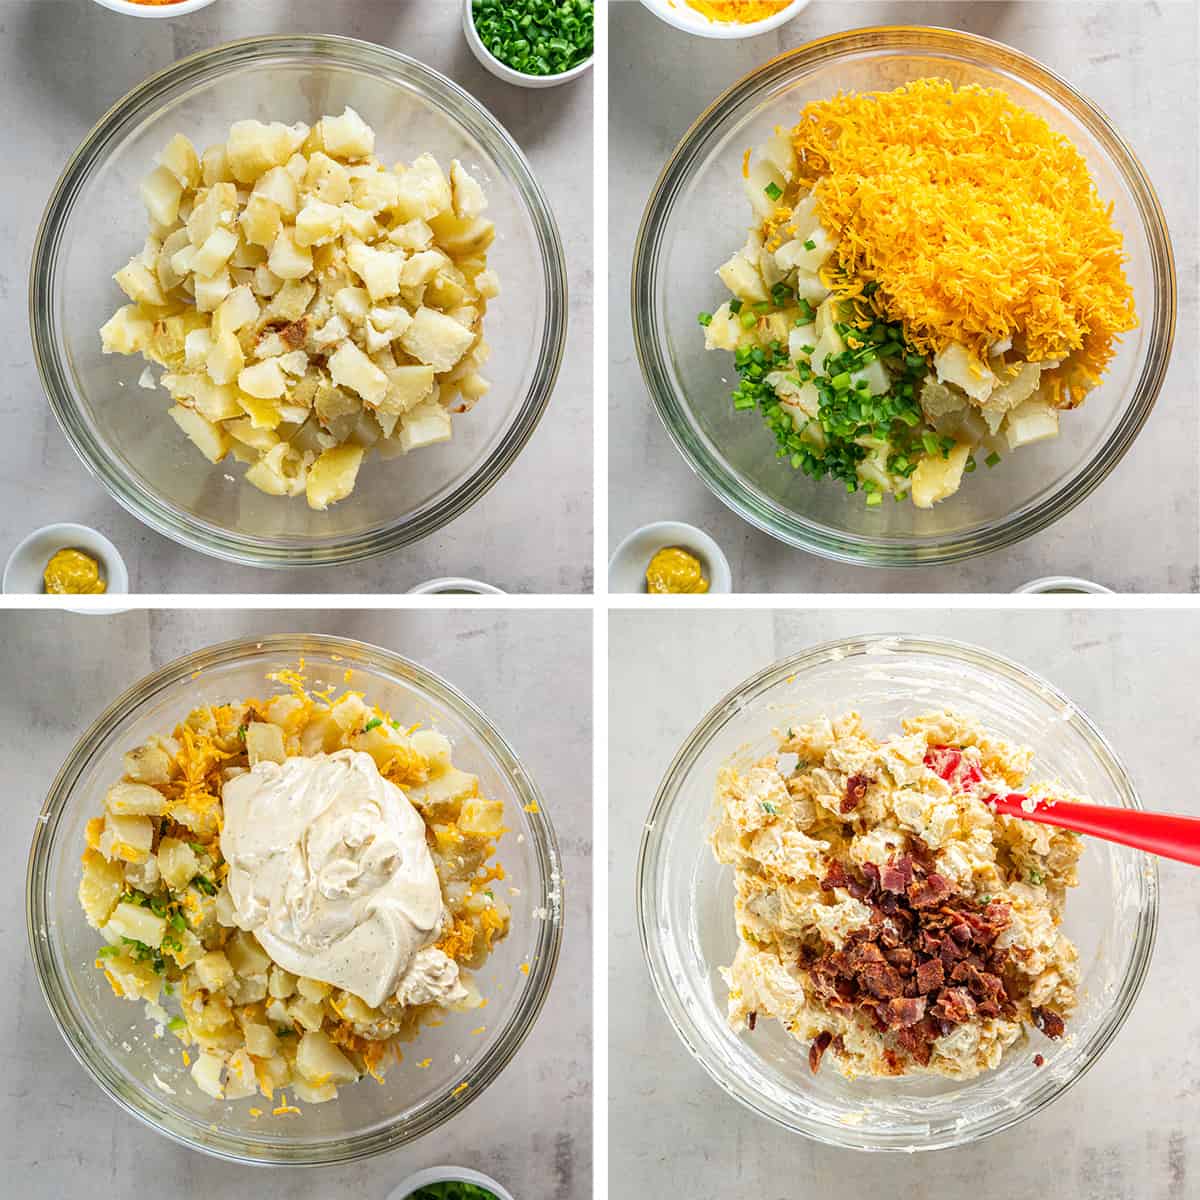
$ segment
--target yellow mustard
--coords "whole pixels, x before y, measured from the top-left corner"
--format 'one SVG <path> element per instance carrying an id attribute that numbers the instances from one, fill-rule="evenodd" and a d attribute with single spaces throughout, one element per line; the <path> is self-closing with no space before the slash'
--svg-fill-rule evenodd
<path id="1" fill-rule="evenodd" d="M 101 578 L 99 563 L 90 556 L 78 550 L 69 548 L 60 550 L 53 555 L 46 566 L 43 577 L 45 592 L 51 594 L 101 594 L 106 592 L 106 582 Z"/>
<path id="2" fill-rule="evenodd" d="M 647 589 L 650 593 L 665 594 L 692 594 L 707 593 L 710 583 L 703 575 L 700 561 L 689 552 L 677 547 L 667 547 L 657 552 L 651 559 L 646 572 Z"/>
<path id="3" fill-rule="evenodd" d="M 774 15 L 786 7 L 790 0 L 687 0 L 688 6 L 715 22 L 746 24 L 753 23 Z"/>

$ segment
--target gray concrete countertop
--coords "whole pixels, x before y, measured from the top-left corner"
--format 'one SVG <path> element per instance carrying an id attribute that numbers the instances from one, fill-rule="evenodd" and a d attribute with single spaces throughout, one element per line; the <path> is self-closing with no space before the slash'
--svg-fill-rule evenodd
<path id="1" fill-rule="evenodd" d="M 461 5 L 451 0 L 251 0 L 220 0 L 209 8 L 176 19 L 148 20 L 117 15 L 88 0 L 0 0 L 0 108 L 6 114 L 0 234 L 5 249 L 0 266 L 0 419 L 11 432 L 0 447 L 0 561 L 33 528 L 56 521 L 78 521 L 97 527 L 115 542 L 128 563 L 133 590 L 146 592 L 399 593 L 427 579 L 449 575 L 480 578 L 511 592 L 584 592 L 592 585 L 592 305 L 592 75 L 540 94 L 504 84 L 483 70 L 471 54 L 461 31 Z M 337 33 L 395 47 L 447 74 L 487 106 L 524 149 L 558 219 L 567 260 L 570 292 L 568 343 L 556 390 L 540 425 L 510 470 L 481 503 L 434 535 L 397 553 L 351 567 L 275 572 L 226 564 L 181 547 L 146 528 L 114 502 L 78 461 L 48 408 L 33 361 L 27 325 L 27 277 L 33 242 L 49 192 L 71 153 L 104 110 L 147 76 L 187 54 L 248 35 L 303 32 Z M 536 521 L 537 539 L 526 531 Z"/>
<path id="2" fill-rule="evenodd" d="M 1159 939 L 1147 981 L 1128 1022 L 1085 1079 L 1035 1118 L 970 1148 L 916 1156 L 869 1155 L 823 1147 L 757 1118 L 721 1092 L 673 1034 L 651 987 L 637 935 L 634 910 L 636 856 L 642 827 L 656 788 L 681 741 L 722 695 L 771 662 L 824 640 L 871 632 L 933 633 L 972 642 L 1013 658 L 1048 678 L 1094 719 L 1122 757 L 1148 807 L 1200 813 L 1194 790 L 1178 788 L 1200 756 L 1193 701 L 1200 623 L 1195 612 L 756 612 L 643 612 L 614 612 L 610 637 L 610 995 L 610 1169 L 613 1178 L 637 1183 L 631 1194 L 709 1198 L 888 1197 L 892 1200 L 1007 1200 L 1051 1194 L 1064 1200 L 1186 1200 L 1200 1189 L 1200 1042 L 1196 1038 L 1195 947 L 1200 936 L 1200 873 L 1162 859 Z"/>
<path id="3" fill-rule="evenodd" d="M 610 550 L 635 527 L 667 518 L 691 522 L 714 536 L 730 560 L 736 590 L 768 592 L 1007 592 L 1036 577 L 1062 573 L 1092 578 L 1120 592 L 1186 591 L 1200 589 L 1200 532 L 1194 339 L 1197 329 L 1197 9 L 1187 0 L 1105 3 L 1076 0 L 956 3 L 856 1 L 849 4 L 818 1 L 777 32 L 741 41 L 704 40 L 671 28 L 634 2 L 611 5 L 610 146 Z M 674 448 L 654 411 L 634 355 L 629 314 L 629 272 L 637 227 L 657 175 L 688 126 L 723 89 L 773 56 L 819 36 L 855 27 L 895 23 L 953 26 L 1006 42 L 1044 61 L 1103 108 L 1135 149 L 1158 191 L 1173 236 L 1180 299 L 1174 360 L 1151 418 L 1122 463 L 1097 491 L 1060 522 L 1016 547 L 951 567 L 882 571 L 837 564 L 788 548 L 745 523 L 710 493 Z"/>
<path id="4" fill-rule="evenodd" d="M 7 781 L 13 846 L 0 895 L 0 1024 L 10 1040 L 0 1090 L 0 1194 L 15 1200 L 67 1200 L 138 1195 L 147 1187 L 167 1200 L 214 1195 L 236 1200 L 326 1200 L 334 1196 L 384 1200 L 402 1179 L 420 1168 L 449 1163 L 474 1167 L 498 1178 L 518 1200 L 590 1200 L 592 1192 L 591 869 L 591 620 L 585 612 L 457 612 L 140 612 L 105 618 L 11 611 L 0 615 L 0 773 Z M 153 669 L 187 652 L 230 638 L 299 629 L 335 634 L 394 648 L 443 675 L 488 713 L 511 741 L 542 789 L 564 853 L 566 924 L 558 972 L 546 1005 L 523 1047 L 491 1088 L 455 1120 L 405 1149 L 351 1165 L 303 1170 L 238 1168 L 175 1145 L 122 1113 L 82 1072 L 59 1035 L 39 991 L 27 947 L 23 912 L 24 848 L 46 789 L 76 737 L 119 692 Z"/>

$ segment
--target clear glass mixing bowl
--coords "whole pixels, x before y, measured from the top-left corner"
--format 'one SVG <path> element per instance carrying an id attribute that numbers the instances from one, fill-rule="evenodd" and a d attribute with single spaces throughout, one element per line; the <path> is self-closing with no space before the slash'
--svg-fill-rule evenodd
<path id="1" fill-rule="evenodd" d="M 520 149 L 481 104 L 444 76 L 396 51 L 350 39 L 322 36 L 290 36 L 247 39 L 185 58 L 148 79 L 105 114 L 71 159 L 51 196 L 35 246 L 31 270 L 31 323 L 36 360 L 51 405 L 78 456 L 119 503 L 155 530 L 195 549 L 243 564 L 279 567 L 328 564 L 368 558 L 425 537 L 462 513 L 498 480 L 528 440 L 549 400 L 564 348 L 567 286 L 561 242 L 551 211 Z M 456 419 L 453 440 L 389 462 L 369 454 L 352 495 L 324 512 L 310 511 L 303 498 L 270 497 L 244 482 L 240 463 L 209 464 L 167 417 L 167 394 L 137 387 L 144 364 L 139 356 L 102 355 L 98 330 L 125 299 L 111 277 L 144 242 L 148 223 L 137 186 L 170 136 L 184 131 L 199 148 L 224 139 L 232 121 L 250 119 L 312 122 L 350 104 L 376 129 L 378 155 L 389 162 L 431 151 L 444 165 L 457 156 L 484 185 L 497 234 L 489 259 L 501 279 L 501 293 L 486 315 L 491 390 L 470 414 Z"/>
<path id="2" fill-rule="evenodd" d="M 659 415 L 683 457 L 714 494 L 747 521 L 784 542 L 838 561 L 889 567 L 929 565 L 963 559 L 1017 542 L 1056 520 L 1087 496 L 1114 468 L 1147 419 L 1165 374 L 1175 325 L 1176 291 L 1171 245 L 1162 210 L 1141 164 L 1098 108 L 1046 68 L 1010 47 L 966 33 L 933 28 L 891 27 L 856 30 L 822 39 L 780 56 L 732 86 L 700 116 L 673 152 L 647 204 L 635 250 L 632 278 L 633 329 L 641 368 Z M 792 126 L 805 103 L 844 91 L 886 90 L 929 75 L 999 88 L 1071 139 L 1087 161 L 1101 196 L 1113 203 L 1113 220 L 1122 232 L 1141 326 L 1126 336 L 1104 379 L 1081 408 L 1063 416 L 1060 437 L 1023 448 L 994 470 L 976 471 L 953 497 L 925 511 L 906 503 L 870 508 L 833 481 L 813 481 L 776 458 L 774 438 L 756 413 L 735 412 L 729 397 L 735 375 L 731 354 L 705 351 L 696 313 L 716 308 L 725 293 L 713 272 L 743 242 L 749 219 L 741 172 L 744 150 L 762 144 L 777 126 Z"/>
<path id="3" fill-rule="evenodd" d="M 848 1081 L 835 1070 L 810 1071 L 805 1050 L 775 1022 L 760 1023 L 752 1034 L 734 1034 L 725 1021 L 727 989 L 717 970 L 731 962 L 737 947 L 732 869 L 716 864 L 706 840 L 715 823 L 714 788 L 718 767 L 728 761 L 749 765 L 776 747 L 770 730 L 856 709 L 877 733 L 894 731 L 903 717 L 946 706 L 974 715 L 1002 737 L 1034 748 L 1033 778 L 1054 779 L 1100 803 L 1140 809 L 1137 792 L 1117 756 L 1091 721 L 1057 690 L 1019 665 L 972 646 L 939 639 L 876 635 L 820 645 L 761 671 L 723 699 L 686 739 L 660 787 L 643 834 L 638 870 L 640 934 L 655 988 L 672 1024 L 693 1056 L 730 1095 L 762 1116 L 819 1141 L 855 1149 L 916 1151 L 961 1145 L 1000 1131 L 1036 1113 L 1078 1080 L 1112 1040 L 1128 1016 L 1148 970 L 1156 931 L 1158 884 L 1156 862 L 1136 851 L 1086 838 L 1077 887 L 1068 896 L 1063 929 L 1080 950 L 1080 1003 L 1063 1039 L 1054 1043 L 1034 1034 L 1013 1044 L 996 1070 L 966 1081 L 921 1075 Z M 1041 1069 L 1032 1062 L 1035 1052 L 1046 1058 Z"/>
<path id="4" fill-rule="evenodd" d="M 501 733 L 467 698 L 434 674 L 388 650 L 336 637 L 285 635 L 216 645 L 171 663 L 117 697 L 71 750 L 50 791 L 36 825 L 27 876 L 27 928 L 36 970 L 48 1005 L 73 1054 L 114 1101 L 141 1121 L 180 1142 L 222 1158 L 244 1162 L 326 1164 L 356 1159 L 404 1145 L 443 1124 L 483 1092 L 515 1054 L 542 1007 L 554 973 L 562 931 L 562 868 L 555 835 L 538 788 Z M 511 929 L 476 976 L 489 1003 L 482 1013 L 449 1014 L 441 1026 L 426 1028 L 380 1084 L 368 1079 L 341 1089 L 335 1102 L 300 1105 L 301 1115 L 272 1116 L 265 1101 L 214 1102 L 193 1085 L 174 1037 L 157 1040 L 141 1005 L 116 998 L 94 963 L 99 935 L 87 924 L 76 898 L 87 819 L 101 812 L 105 790 L 123 773 L 122 754 L 152 734 L 170 728 L 197 705 L 276 692 L 266 673 L 297 664 L 302 657 L 311 687 L 354 688 L 402 722 L 438 728 L 452 740 L 456 765 L 479 776 L 482 792 L 505 802 L 508 831 L 499 842 L 497 858 L 521 894 L 505 897 L 512 906 Z M 248 1110 L 256 1105 L 269 1111 L 256 1119 Z"/>

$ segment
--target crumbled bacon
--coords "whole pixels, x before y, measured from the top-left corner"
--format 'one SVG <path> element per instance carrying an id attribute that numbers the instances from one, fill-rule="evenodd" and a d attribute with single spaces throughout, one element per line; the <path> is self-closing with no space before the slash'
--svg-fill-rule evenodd
<path id="1" fill-rule="evenodd" d="M 750 1032 L 755 1030 L 757 1018 L 757 1011 L 751 1011 L 748 1016 L 748 1025 Z"/>
<path id="2" fill-rule="evenodd" d="M 840 805 L 840 812 L 844 815 L 853 812 L 866 796 L 869 787 L 873 780 L 868 776 L 861 774 L 856 774 L 848 778 L 846 785 L 845 793 Z"/>
<path id="3" fill-rule="evenodd" d="M 809 1063 L 811 1072 L 815 1074 L 819 1069 L 822 1058 L 833 1040 L 833 1035 L 827 1031 L 823 1031 L 813 1041 L 809 1050 Z"/>
<path id="4" fill-rule="evenodd" d="M 1063 1035 L 1065 1028 L 1064 1020 L 1060 1015 L 1044 1007 L 1035 1007 L 1031 1010 L 1036 1027 L 1049 1039 L 1058 1039 Z"/>
<path id="5" fill-rule="evenodd" d="M 815 997 L 835 1012 L 858 1013 L 889 1039 L 887 1069 L 902 1074 L 906 1059 L 923 1067 L 931 1060 L 933 1043 L 973 1017 L 1016 1018 L 1021 982 L 1009 964 L 1009 956 L 1019 957 L 1019 950 L 996 947 L 996 940 L 1012 919 L 1008 905 L 994 900 L 983 907 L 959 894 L 953 883 L 936 871 L 932 851 L 915 837 L 909 852 L 882 865 L 867 863 L 858 868 L 834 861 L 820 885 L 824 889 L 843 888 L 871 907 L 870 924 L 849 934 L 840 949 L 806 947 L 797 958 Z M 1042 1008 L 1034 1014 L 1046 1036 L 1061 1035 L 1062 1017 Z M 814 1071 L 831 1043 L 817 1038 L 809 1052 Z"/>
<path id="6" fill-rule="evenodd" d="M 939 746 L 930 746 L 924 757 L 924 765 L 945 781 L 964 790 L 968 790 L 982 780 L 982 774 L 976 766 L 967 760 L 959 747 Z"/>
<path id="7" fill-rule="evenodd" d="M 1040 1068 L 1045 1062 L 1044 1056 L 1039 1053 L 1034 1056 L 1033 1062 L 1035 1066 Z"/>

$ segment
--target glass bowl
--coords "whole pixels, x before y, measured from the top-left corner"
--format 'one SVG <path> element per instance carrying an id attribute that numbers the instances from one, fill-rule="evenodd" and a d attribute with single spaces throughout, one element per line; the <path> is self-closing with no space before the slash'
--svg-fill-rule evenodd
<path id="1" fill-rule="evenodd" d="M 111 703 L 71 751 L 50 790 L 36 826 L 27 876 L 27 928 L 34 961 L 45 999 L 74 1056 L 120 1107 L 172 1139 L 222 1158 L 244 1162 L 328 1165 L 403 1146 L 443 1124 L 483 1092 L 515 1054 L 542 1008 L 554 972 L 562 933 L 561 866 L 556 839 L 538 788 L 503 736 L 472 703 L 445 681 L 395 653 L 354 641 L 314 635 L 286 635 L 221 644 L 179 659 L 137 683 Z M 272 1116 L 265 1100 L 214 1101 L 193 1085 L 173 1036 L 157 1041 L 141 1006 L 116 998 L 93 963 L 100 935 L 87 924 L 76 898 L 86 820 L 102 811 L 103 793 L 122 773 L 122 754 L 153 733 L 169 729 L 195 706 L 281 690 L 265 678 L 268 672 L 297 665 L 301 657 L 311 687 L 353 687 L 405 724 L 419 722 L 442 730 L 453 742 L 456 764 L 479 777 L 483 792 L 505 802 L 509 832 L 500 840 L 497 857 L 520 894 L 506 898 L 512 907 L 511 929 L 476 976 L 489 1003 L 483 1013 L 449 1014 L 441 1026 L 425 1028 L 379 1084 L 367 1079 L 343 1088 L 334 1102 L 300 1106 L 301 1115 Z M 268 1112 L 257 1119 L 248 1110 L 257 1104 Z M 429 1057 L 426 1070 L 414 1064 Z"/>
<path id="2" fill-rule="evenodd" d="M 896 731 L 900 718 L 946 706 L 974 715 L 1000 736 L 1035 749 L 1034 778 L 1055 779 L 1102 804 L 1142 807 L 1123 765 L 1095 726 L 1056 689 L 1021 666 L 972 646 L 939 639 L 876 635 L 820 645 L 763 670 L 724 698 L 690 734 L 659 788 L 643 834 L 638 869 L 640 935 L 656 990 L 670 1020 L 692 1055 L 730 1095 L 757 1113 L 820 1142 L 861 1150 L 916 1151 L 962 1145 L 1007 1128 L 1039 1111 L 1078 1080 L 1109 1044 L 1129 1014 L 1148 970 L 1157 924 L 1158 879 L 1156 861 L 1126 848 L 1086 838 L 1077 887 L 1068 896 L 1063 929 L 1080 950 L 1080 1002 L 1063 1039 L 1054 1043 L 1034 1034 L 1017 1040 L 995 1070 L 968 1081 L 922 1075 L 849 1081 L 831 1068 L 812 1075 L 805 1050 L 774 1022 L 761 1023 L 753 1034 L 736 1035 L 725 1021 L 727 989 L 717 970 L 731 962 L 737 947 L 732 869 L 716 864 L 706 840 L 715 823 L 714 790 L 718 767 L 729 760 L 747 766 L 776 748 L 771 729 L 856 709 L 877 734 Z M 1036 1051 L 1046 1058 L 1040 1069 L 1031 1062 Z"/>
<path id="3" fill-rule="evenodd" d="M 635 248 L 632 278 L 634 340 L 646 383 L 666 429 L 686 461 L 716 496 L 751 524 L 792 546 L 843 562 L 885 567 L 919 566 L 960 560 L 1014 543 L 1055 521 L 1084 499 L 1114 468 L 1148 418 L 1167 366 L 1175 324 L 1176 290 L 1169 234 L 1156 194 L 1135 156 L 1100 110 L 1050 71 L 1010 47 L 966 33 L 933 28 L 891 27 L 859 30 L 823 38 L 772 60 L 728 89 L 696 121 L 673 152 L 648 202 Z M 735 376 L 731 354 L 705 351 L 696 313 L 716 308 L 724 296 L 714 271 L 743 241 L 750 221 L 741 172 L 744 151 L 765 141 L 777 125 L 793 126 L 803 104 L 844 91 L 888 90 L 924 75 L 996 87 L 1070 137 L 1083 156 L 1125 239 L 1127 270 L 1142 325 L 1125 338 L 1102 383 L 1079 409 L 1064 415 L 1060 437 L 1022 448 L 995 470 L 976 471 L 956 495 L 926 511 L 907 503 L 871 508 L 831 480 L 813 481 L 775 457 L 774 437 L 756 414 L 735 412 L 729 397 Z"/>
<path id="4" fill-rule="evenodd" d="M 256 37 L 192 55 L 153 76 L 110 109 L 71 158 L 50 199 L 32 258 L 30 304 L 35 357 L 51 405 L 78 456 L 118 502 L 153 529 L 187 546 L 236 563 L 272 567 L 323 565 L 369 558 L 425 537 L 462 513 L 500 478 L 531 435 L 549 399 L 564 349 L 567 289 L 562 245 L 550 208 L 521 151 L 497 121 L 473 98 L 444 76 L 400 53 L 361 41 L 327 36 Z M 137 387 L 144 363 L 140 356 L 102 355 L 98 330 L 125 299 L 111 277 L 143 244 L 148 224 L 137 186 L 171 135 L 184 131 L 199 147 L 225 139 L 230 123 L 242 119 L 312 121 L 349 103 L 376 129 L 379 156 L 388 162 L 430 151 L 444 164 L 456 156 L 484 184 L 497 234 L 489 256 L 503 289 L 486 316 L 491 391 L 468 415 L 456 419 L 453 439 L 396 461 L 367 456 L 353 494 L 324 512 L 310 511 L 303 498 L 269 497 L 242 480 L 244 467 L 229 460 L 212 466 L 169 420 L 167 393 Z"/>

